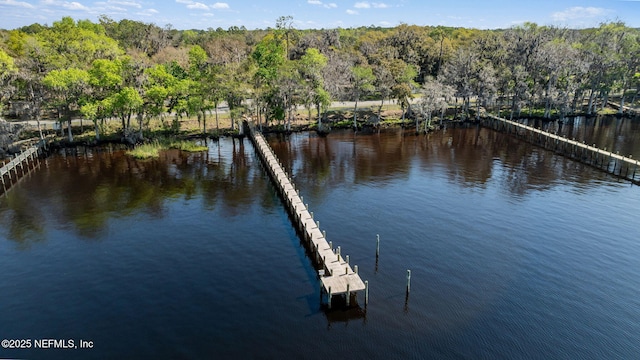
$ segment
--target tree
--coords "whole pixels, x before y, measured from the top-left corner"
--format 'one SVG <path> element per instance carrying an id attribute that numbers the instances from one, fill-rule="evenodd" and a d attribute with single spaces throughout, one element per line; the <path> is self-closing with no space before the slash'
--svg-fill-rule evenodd
<path id="1" fill-rule="evenodd" d="M 13 58 L 0 48 L 0 114 L 4 106 L 4 99 L 10 96 L 11 91 L 9 87 L 10 80 L 17 75 L 18 71 Z"/>
<path id="2" fill-rule="evenodd" d="M 192 81 L 188 90 L 188 109 L 191 114 L 196 114 L 199 124 L 202 123 L 203 127 L 203 134 L 207 133 L 206 118 L 206 113 L 210 108 L 208 101 L 209 99 L 210 88 L 209 84 L 211 84 L 209 75 L 210 71 L 210 67 L 207 62 L 208 60 L 208 55 L 200 46 L 196 45 L 189 50 L 189 76 Z"/>
<path id="3" fill-rule="evenodd" d="M 447 108 L 448 108 L 449 102 L 453 97 L 455 93 L 455 89 L 448 85 L 446 85 L 440 81 L 431 78 L 426 80 L 421 89 L 420 88 L 421 97 L 418 103 L 422 116 L 425 119 L 424 124 L 424 132 L 428 131 L 431 125 L 431 121 L 433 112 L 440 111 L 443 115 Z M 416 132 L 419 132 L 419 124 L 416 116 Z"/>
<path id="4" fill-rule="evenodd" d="M 112 107 L 111 100 L 113 100 L 113 95 L 118 92 L 123 85 L 124 81 L 122 74 L 122 63 L 118 60 L 98 59 L 92 62 L 91 68 L 88 70 L 90 89 L 90 93 L 86 102 L 80 108 L 82 114 L 93 122 L 96 134 L 96 138 L 99 140 L 104 127 L 103 124 L 105 118 L 112 113 Z"/>
<path id="5" fill-rule="evenodd" d="M 71 143 L 73 140 L 71 125 L 72 118 L 71 113 L 74 107 L 78 107 L 78 101 L 89 83 L 89 74 L 87 71 L 75 68 L 71 68 L 60 70 L 53 70 L 44 77 L 43 82 L 45 86 L 53 90 L 53 96 L 58 99 L 59 117 L 67 120 L 68 138 Z"/>
<path id="6" fill-rule="evenodd" d="M 42 43 L 46 54 L 45 63 L 48 70 L 61 69 L 72 67 L 84 69 L 88 68 L 94 59 L 114 59 L 123 54 L 122 51 L 118 46 L 117 42 L 106 35 L 103 27 L 86 20 L 81 20 L 76 22 L 70 17 L 63 17 L 60 21 L 54 22 L 52 27 L 48 28 L 43 31 L 36 34 L 36 36 Z"/>
<path id="7" fill-rule="evenodd" d="M 260 102 L 264 102 L 265 106 L 268 111 L 266 114 L 267 121 L 274 118 L 280 120 L 284 119 L 285 112 L 284 103 L 278 85 L 279 77 L 282 68 L 287 60 L 285 56 L 286 52 L 283 41 L 272 33 L 265 36 L 256 46 L 251 56 L 256 65 L 254 83 L 255 87 L 259 89 L 263 99 L 256 99 Z"/>
<path id="8" fill-rule="evenodd" d="M 276 36 L 284 40 L 285 48 L 285 53 L 286 59 L 289 59 L 289 52 L 291 45 L 291 43 L 297 35 L 296 29 L 293 26 L 293 16 L 280 16 L 276 21 Z"/>
<path id="9" fill-rule="evenodd" d="M 45 50 L 42 42 L 35 36 L 27 35 L 19 31 L 12 31 L 9 39 L 11 50 L 17 55 L 15 63 L 19 70 L 16 76 L 16 92 L 15 96 L 19 96 L 26 100 L 29 104 L 29 117 L 35 118 L 40 138 L 44 139 L 40 122 L 41 118 L 41 111 L 45 101 L 45 96 L 46 90 L 42 82 L 46 72 L 45 61 Z"/>
<path id="10" fill-rule="evenodd" d="M 371 68 L 363 66 L 355 66 L 351 68 L 351 90 L 352 98 L 354 101 L 354 117 L 353 121 L 354 130 L 357 130 L 357 108 L 358 102 L 362 96 L 372 92 L 376 89 L 373 84 L 375 80 L 375 77 Z"/>
<path id="11" fill-rule="evenodd" d="M 327 57 L 320 53 L 318 49 L 309 47 L 299 61 L 299 70 L 301 74 L 303 90 L 304 92 L 303 101 L 309 112 L 309 122 L 311 119 L 311 107 L 317 104 L 319 128 L 321 127 L 321 115 L 320 108 L 327 100 L 329 94 L 324 88 L 324 80 L 322 76 L 322 72 L 328 61 Z"/>
<path id="12" fill-rule="evenodd" d="M 481 104 L 485 109 L 494 100 L 497 93 L 496 85 L 497 79 L 497 75 L 492 63 L 488 62 L 482 63 L 478 62 L 474 70 L 474 75 L 472 82 L 474 88 L 474 92 L 477 97 L 476 102 L 476 120 L 480 119 L 481 112 L 480 110 Z"/>
<path id="13" fill-rule="evenodd" d="M 323 88 L 319 88 L 315 90 L 314 98 L 314 102 L 316 105 L 318 116 L 318 130 L 324 131 L 322 120 L 325 116 L 328 109 L 331 104 L 331 96 L 329 92 Z"/>
<path id="14" fill-rule="evenodd" d="M 140 109 L 144 102 L 141 96 L 135 88 L 129 86 L 121 88 L 122 89 L 108 98 L 107 102 L 110 106 L 110 111 L 119 118 L 122 120 L 122 127 L 126 137 L 127 131 L 130 127 L 130 119 L 133 114 Z"/>
<path id="15" fill-rule="evenodd" d="M 162 65 L 155 65 L 145 70 L 146 79 L 144 83 L 144 97 L 146 112 L 151 117 L 156 116 L 160 117 L 164 126 L 164 116 L 166 108 L 165 104 L 171 96 L 171 92 L 177 80 L 172 74 L 167 71 L 167 67 Z"/>
<path id="16" fill-rule="evenodd" d="M 399 102 L 403 113 L 402 116 L 403 121 L 406 113 L 405 109 L 410 109 L 411 103 L 410 101 L 413 97 L 413 90 L 417 85 L 414 80 L 417 75 L 417 67 L 413 65 L 408 64 L 401 60 L 397 59 L 391 63 L 391 71 L 395 84 L 392 89 L 391 96 Z"/>
<path id="17" fill-rule="evenodd" d="M 249 71 L 250 67 L 249 62 L 239 64 L 232 63 L 224 66 L 220 75 L 221 83 L 221 93 L 222 97 L 227 103 L 230 113 L 232 130 L 235 130 L 235 123 L 242 110 L 242 103 L 247 97 L 249 93 L 249 79 L 255 75 Z"/>
<path id="18" fill-rule="evenodd" d="M 103 130 L 103 123 L 104 119 L 110 115 L 110 110 L 112 107 L 110 103 L 110 99 L 106 99 L 102 100 L 91 99 L 90 101 L 84 104 L 80 107 L 80 111 L 83 116 L 89 119 L 93 122 L 96 135 L 96 140 L 100 140 L 100 137 Z"/>
<path id="19" fill-rule="evenodd" d="M 472 79 L 474 75 L 474 69 L 477 69 L 478 55 L 467 49 L 459 49 L 455 56 L 443 66 L 443 81 L 448 84 L 453 86 L 456 90 L 456 97 L 461 97 L 463 100 L 463 113 L 467 118 L 469 113 L 470 99 L 473 94 L 473 88 Z"/>

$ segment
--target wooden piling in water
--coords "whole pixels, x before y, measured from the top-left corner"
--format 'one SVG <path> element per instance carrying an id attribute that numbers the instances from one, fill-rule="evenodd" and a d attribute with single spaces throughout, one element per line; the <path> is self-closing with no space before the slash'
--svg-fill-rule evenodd
<path id="1" fill-rule="evenodd" d="M 368 304 L 369 298 L 369 292 L 368 281 L 365 281 L 365 308 Z"/>

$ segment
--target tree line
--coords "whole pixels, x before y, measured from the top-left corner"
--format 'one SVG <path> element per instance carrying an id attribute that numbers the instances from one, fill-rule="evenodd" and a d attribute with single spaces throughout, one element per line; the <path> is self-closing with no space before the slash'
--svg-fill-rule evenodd
<path id="1" fill-rule="evenodd" d="M 621 112 L 626 104 L 636 102 L 639 87 L 640 31 L 619 22 L 602 23 L 599 27 L 579 30 L 542 26 L 530 23 L 501 30 L 481 30 L 461 28 L 419 26 L 403 24 L 392 28 L 367 27 L 343 29 L 298 30 L 290 16 L 278 17 L 273 28 L 251 31 L 241 27 L 179 31 L 168 25 L 164 27 L 131 20 L 115 21 L 103 15 L 97 23 L 65 17 L 49 26 L 35 24 L 15 30 L 0 30 L 0 106 L 18 102 L 25 105 L 26 117 L 39 121 L 44 114 L 51 114 L 67 124 L 67 135 L 72 142 L 71 117 L 80 116 L 93 122 L 97 139 L 103 132 L 105 118 L 118 118 L 124 135 L 131 137 L 140 136 L 151 119 L 159 118 L 168 130 L 179 131 L 182 118 L 196 116 L 204 132 L 208 131 L 207 120 L 213 115 L 219 130 L 217 108 L 222 103 L 227 104 L 234 128 L 242 116 L 250 116 L 262 124 L 278 122 L 290 128 L 295 108 L 302 106 L 307 109 L 309 119 L 315 116 L 320 127 L 331 101 L 355 101 L 353 126 L 358 126 L 357 103 L 364 99 L 380 100 L 379 113 L 385 102 L 396 101 L 405 113 L 414 104 L 416 128 L 429 127 L 433 116 L 443 117 L 447 108 L 455 106 L 457 116 L 469 117 L 473 109 L 478 117 L 482 111 L 494 111 L 513 117 L 540 111 L 545 118 L 581 113 L 593 114 L 606 105 L 615 93 Z"/>

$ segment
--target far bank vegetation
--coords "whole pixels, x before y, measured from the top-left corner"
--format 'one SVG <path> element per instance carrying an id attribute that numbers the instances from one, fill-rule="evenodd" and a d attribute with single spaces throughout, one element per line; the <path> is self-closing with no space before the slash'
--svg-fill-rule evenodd
<path id="1" fill-rule="evenodd" d="M 38 136 L 43 136 L 42 119 L 55 119 L 58 131 L 72 143 L 75 136 L 96 141 L 114 135 L 133 143 L 160 134 L 200 133 L 214 136 L 237 133 L 243 120 L 252 119 L 258 126 L 289 130 L 300 121 L 320 130 L 339 125 L 355 127 L 382 122 L 412 124 L 418 131 L 429 130 L 434 122 L 447 118 L 473 119 L 488 111 L 509 118 L 524 116 L 560 118 L 576 114 L 623 113 L 627 106 L 637 105 L 639 84 L 640 32 L 620 22 L 603 23 L 597 28 L 576 30 L 527 24 L 503 30 L 480 30 L 459 28 L 400 25 L 392 28 L 366 27 L 346 29 L 296 30 L 292 17 L 277 18 L 274 29 L 250 30 L 239 27 L 184 31 L 131 20 L 115 21 L 103 15 L 97 23 L 65 17 L 49 26 L 35 24 L 15 30 L 0 30 L 0 107 L 7 118 L 35 120 Z M 329 107 L 335 101 L 353 101 L 352 105 L 339 111 Z M 364 100 L 375 101 L 376 106 L 360 109 Z"/>

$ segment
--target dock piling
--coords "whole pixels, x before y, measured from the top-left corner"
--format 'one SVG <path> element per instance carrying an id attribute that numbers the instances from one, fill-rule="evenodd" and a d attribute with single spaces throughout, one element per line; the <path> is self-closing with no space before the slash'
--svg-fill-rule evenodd
<path id="1" fill-rule="evenodd" d="M 369 296 L 369 291 L 368 280 L 365 280 L 365 308 L 368 304 Z"/>
<path id="2" fill-rule="evenodd" d="M 347 284 L 346 297 L 346 306 L 349 307 L 350 305 L 350 286 L 351 285 Z"/>

